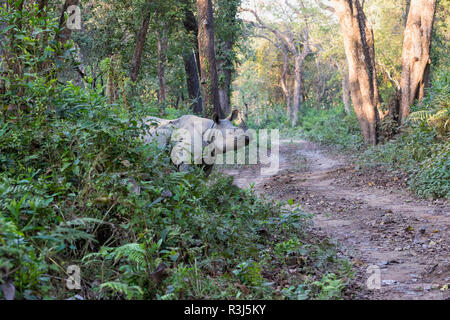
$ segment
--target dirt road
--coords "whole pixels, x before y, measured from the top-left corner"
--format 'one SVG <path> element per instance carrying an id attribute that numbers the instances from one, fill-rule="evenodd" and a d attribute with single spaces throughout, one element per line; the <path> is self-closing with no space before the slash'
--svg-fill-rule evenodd
<path id="1" fill-rule="evenodd" d="M 280 147 L 280 170 L 270 176 L 261 176 L 258 166 L 244 166 L 234 169 L 226 169 L 225 173 L 235 176 L 234 184 L 246 189 L 252 183 L 257 192 L 278 200 L 287 200 L 292 199 L 306 211 L 315 214 L 313 231 L 321 236 L 326 235 L 339 243 L 344 255 L 353 262 L 356 271 L 354 282 L 356 290 L 353 299 L 450 299 L 450 293 L 450 207 L 446 201 L 428 201 L 415 199 L 405 188 L 405 180 L 403 176 L 376 167 L 362 170 L 351 164 L 345 156 L 329 152 L 312 143 L 302 140 L 282 140 Z M 369 266 L 380 271 L 381 279 L 381 289 L 368 290 L 366 283 L 371 274 L 366 272 Z"/>

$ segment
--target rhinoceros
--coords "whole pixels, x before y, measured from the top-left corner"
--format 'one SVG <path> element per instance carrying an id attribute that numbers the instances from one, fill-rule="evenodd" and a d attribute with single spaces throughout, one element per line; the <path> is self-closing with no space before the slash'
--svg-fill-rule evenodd
<path id="1" fill-rule="evenodd" d="M 239 110 L 234 110 L 230 116 L 224 119 L 220 119 L 215 113 L 211 119 L 199 117 L 194 115 L 186 115 L 174 120 L 169 120 L 152 117 L 145 118 L 144 123 L 150 128 L 142 138 L 146 144 L 156 140 L 159 146 L 164 147 L 170 147 L 172 162 L 177 166 L 180 171 L 185 171 L 193 164 L 200 165 L 208 176 L 210 174 L 214 164 L 215 158 L 218 154 L 222 154 L 228 151 L 235 151 L 248 145 L 253 138 L 251 133 L 246 128 L 242 120 L 243 126 L 236 127 L 232 122 L 239 117 Z"/>

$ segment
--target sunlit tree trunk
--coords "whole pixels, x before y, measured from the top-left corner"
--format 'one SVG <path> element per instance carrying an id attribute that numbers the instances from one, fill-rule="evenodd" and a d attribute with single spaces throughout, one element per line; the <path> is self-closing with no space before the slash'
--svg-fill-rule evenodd
<path id="1" fill-rule="evenodd" d="M 430 63 L 430 52 L 433 23 L 436 7 L 436 0 L 411 0 L 406 26 L 404 31 L 402 57 L 402 72 L 400 85 L 401 91 L 399 122 L 403 124 L 410 112 L 410 107 L 413 103 L 415 99 L 422 100 L 424 94 L 424 90 L 428 83 Z"/>
<path id="2" fill-rule="evenodd" d="M 284 45 L 279 46 L 283 49 L 283 70 L 281 78 L 281 86 L 286 102 L 286 115 L 288 120 L 291 119 L 291 99 L 292 99 L 290 90 L 289 89 L 287 75 L 288 77 L 289 58 L 289 54 L 288 50 Z"/>
<path id="3" fill-rule="evenodd" d="M 294 78 L 294 94 L 292 113 L 292 127 L 296 126 L 297 121 L 299 108 L 301 103 L 303 102 L 302 85 L 303 60 L 302 55 L 301 57 L 300 55 L 295 57 L 295 62 L 294 66 L 295 71 Z"/>
<path id="4" fill-rule="evenodd" d="M 349 70 L 349 83 L 353 106 L 361 128 L 363 138 L 365 143 L 374 145 L 378 143 L 378 136 L 380 117 L 378 108 L 380 104 L 376 76 L 373 34 L 360 4 L 358 0 L 333 0 L 332 2 L 336 13 L 339 19 L 342 32 L 343 32 L 344 44 Z"/>
<path id="5" fill-rule="evenodd" d="M 196 55 L 193 51 L 192 53 L 184 56 L 184 62 L 186 74 L 186 78 L 187 86 L 189 97 L 193 102 L 191 107 L 194 114 L 202 114 L 203 110 L 201 92 L 196 59 Z"/>
<path id="6" fill-rule="evenodd" d="M 212 6 L 211 0 L 197 0 L 199 31 L 198 37 L 201 75 L 201 84 L 203 89 L 204 107 L 204 112 L 205 116 L 210 116 L 214 113 L 218 114 L 220 118 L 225 118 L 225 115 L 221 107 L 218 89 L 218 82 L 215 51 L 214 36 L 214 28 Z"/>
<path id="7" fill-rule="evenodd" d="M 351 94 L 349 84 L 348 68 L 346 64 L 344 69 L 344 67 L 338 61 L 333 58 L 332 59 L 334 62 L 336 68 L 341 75 L 342 99 L 344 104 L 344 108 L 347 115 L 351 114 Z"/>

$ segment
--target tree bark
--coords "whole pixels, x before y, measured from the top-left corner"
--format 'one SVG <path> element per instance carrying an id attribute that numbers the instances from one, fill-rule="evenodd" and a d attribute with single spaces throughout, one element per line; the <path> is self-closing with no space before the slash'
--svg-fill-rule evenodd
<path id="1" fill-rule="evenodd" d="M 401 89 L 401 95 L 399 121 L 402 125 L 408 116 L 410 111 L 410 107 L 413 103 L 415 99 L 422 100 L 425 88 L 428 84 L 428 80 L 430 64 L 430 56 L 431 42 L 433 23 L 436 7 L 436 0 L 411 0 L 406 26 L 404 32 L 402 55 L 402 72 L 400 85 Z"/>
<path id="2" fill-rule="evenodd" d="M 231 94 L 231 86 L 234 69 L 233 56 L 233 47 L 235 43 L 235 39 L 237 32 L 236 26 L 237 24 L 236 17 L 239 5 L 237 1 L 223 0 L 218 0 L 217 3 L 218 7 L 217 14 L 219 19 L 221 19 L 216 31 L 216 41 L 218 52 L 222 52 L 217 59 L 218 76 L 222 80 L 219 84 L 219 92 L 221 107 L 226 115 L 230 114 L 231 110 L 230 100 Z"/>
<path id="3" fill-rule="evenodd" d="M 289 63 L 289 54 L 288 50 L 284 45 L 280 45 L 280 46 L 283 50 L 283 70 L 281 78 L 281 87 L 286 100 L 286 112 L 288 121 L 291 117 L 291 99 L 292 99 L 287 80 Z"/>
<path id="4" fill-rule="evenodd" d="M 363 139 L 365 143 L 374 145 L 378 143 L 379 125 L 380 117 L 378 109 L 380 105 L 376 75 L 373 34 L 360 4 L 358 0 L 333 0 L 333 5 L 339 20 L 344 39 L 344 46 L 348 64 L 349 72 L 349 82 L 353 106 L 361 128 Z"/>
<path id="5" fill-rule="evenodd" d="M 190 55 L 184 55 L 184 62 L 186 74 L 187 87 L 188 91 L 189 97 L 193 102 L 191 106 L 192 110 L 194 114 L 202 114 L 203 110 L 201 92 L 197 66 L 196 55 L 193 51 Z"/>
<path id="6" fill-rule="evenodd" d="M 299 108 L 301 103 L 303 102 L 302 85 L 303 59 L 302 55 L 297 55 L 295 58 L 295 62 L 294 67 L 295 71 L 294 80 L 294 96 L 292 112 L 292 127 L 296 127 L 295 126 L 297 122 Z"/>
<path id="7" fill-rule="evenodd" d="M 151 4 L 152 0 L 147 0 L 145 6 L 145 10 L 143 19 L 142 24 L 139 30 L 137 35 L 136 44 L 133 56 L 131 69 L 130 72 L 130 78 L 132 82 L 136 82 L 139 72 L 141 66 L 143 49 L 145 44 L 149 26 L 151 15 L 150 2 Z"/>
<path id="8" fill-rule="evenodd" d="M 211 116 L 214 112 L 222 119 L 226 117 L 221 107 L 218 86 L 214 38 L 214 28 L 212 6 L 211 0 L 197 0 L 198 17 L 199 25 L 199 32 L 198 36 L 201 77 L 201 84 L 203 89 L 204 107 L 204 112 L 205 116 Z"/>
<path id="9" fill-rule="evenodd" d="M 220 70 L 223 75 L 223 81 L 222 86 L 219 87 L 219 95 L 221 107 L 225 115 L 231 114 L 230 95 L 231 97 L 231 84 L 233 69 L 232 70 L 233 62 L 226 59 L 220 63 Z M 234 43 L 233 39 L 224 43 L 224 50 L 230 52 L 232 49 Z"/>

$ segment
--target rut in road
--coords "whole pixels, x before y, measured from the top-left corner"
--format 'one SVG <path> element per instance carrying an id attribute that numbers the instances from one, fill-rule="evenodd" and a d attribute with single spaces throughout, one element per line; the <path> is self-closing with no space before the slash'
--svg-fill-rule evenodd
<path id="1" fill-rule="evenodd" d="M 344 253 L 353 263 L 356 270 L 354 281 L 358 290 L 355 294 L 355 298 L 364 299 L 449 299 L 450 269 L 450 210 L 447 201 L 428 201 L 416 199 L 405 188 L 395 188 L 395 183 L 389 183 L 391 178 L 394 182 L 400 179 L 383 171 L 372 174 L 349 164 L 348 158 L 343 155 L 332 155 L 316 145 L 304 140 L 282 140 L 280 147 L 280 170 L 271 176 L 260 176 L 260 167 L 248 165 L 237 168 L 222 170 L 227 174 L 234 176 L 234 183 L 243 189 L 253 185 L 258 193 L 262 193 L 276 200 L 287 200 L 292 199 L 306 211 L 315 214 L 314 221 L 315 227 L 313 231 L 336 240 Z M 373 290 L 367 289 L 366 282 L 371 274 L 366 272 L 369 266 L 378 266 L 381 273 L 381 288 Z"/>

